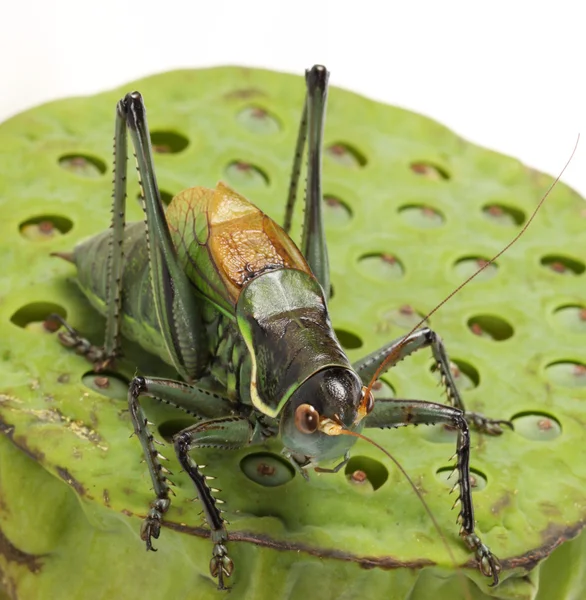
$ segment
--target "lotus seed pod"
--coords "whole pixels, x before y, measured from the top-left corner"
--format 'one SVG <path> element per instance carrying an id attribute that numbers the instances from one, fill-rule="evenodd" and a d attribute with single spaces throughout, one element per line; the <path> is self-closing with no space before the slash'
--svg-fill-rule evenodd
<path id="1" fill-rule="evenodd" d="M 163 73 L 96 96 L 57 101 L 32 109 L 0 125 L 0 256 L 0 573 L 0 597 L 32 599 L 54 597 L 90 600 L 113 598 L 221 598 L 208 569 L 212 547 L 191 480 L 181 471 L 168 440 L 194 419 L 149 399 L 143 402 L 175 484 L 171 506 L 163 521 L 155 553 L 145 553 L 139 530 L 152 500 L 151 482 L 127 411 L 126 386 L 134 373 L 174 377 L 172 370 L 131 343 L 123 344 L 123 358 L 113 371 L 97 375 L 85 359 L 60 345 L 46 318 L 56 312 L 96 345 L 103 342 L 104 325 L 74 284 L 75 266 L 50 254 L 67 255 L 79 241 L 110 227 L 112 121 L 116 103 L 127 91 L 139 89 L 146 101 L 159 185 L 165 202 L 184 188 L 223 180 L 281 223 L 304 93 L 303 77 L 233 67 Z M 491 589 L 460 536 L 446 478 L 457 434 L 440 426 L 366 431 L 402 464 L 438 521 L 443 540 L 411 488 L 392 462 L 374 447 L 358 440 L 349 463 L 335 474 L 311 472 L 309 483 L 282 461 L 278 442 L 231 452 L 209 449 L 196 453 L 206 476 L 214 476 L 229 530 L 228 558 L 216 567 L 231 571 L 232 598 L 263 599 L 352 598 L 466 598 L 539 599 L 581 597 L 586 593 L 586 468 L 586 343 L 585 215 L 583 199 L 559 182 L 522 239 L 428 320 L 446 343 L 467 408 L 498 418 L 511 419 L 517 428 L 496 438 L 472 433 L 473 496 L 478 533 L 502 563 L 501 584 Z M 325 128 L 323 168 L 324 208 L 334 294 L 329 304 L 333 325 L 352 362 L 404 333 L 518 233 L 553 180 L 512 159 L 472 145 L 430 119 L 332 87 Z M 386 373 L 374 396 L 444 401 L 429 352 L 420 352 Z M 142 219 L 135 173 L 129 170 L 127 221 Z M 300 202 L 294 216 L 293 239 L 298 241 L 303 211 Z"/>

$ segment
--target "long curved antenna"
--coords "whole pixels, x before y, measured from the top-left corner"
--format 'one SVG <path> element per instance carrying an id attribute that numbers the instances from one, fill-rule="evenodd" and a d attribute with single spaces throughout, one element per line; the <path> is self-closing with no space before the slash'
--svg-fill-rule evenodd
<path id="1" fill-rule="evenodd" d="M 363 440 L 373 445 L 389 458 L 396 466 L 408 482 L 422 504 L 442 542 L 447 552 L 454 567 L 458 568 L 457 562 L 444 534 L 431 510 L 425 500 L 423 496 L 399 461 L 378 443 L 364 435 L 341 427 L 337 433 L 340 435 L 349 435 Z M 464 595 L 467 600 L 471 600 L 470 592 L 466 584 L 466 580 L 460 570 L 457 570 Z"/>

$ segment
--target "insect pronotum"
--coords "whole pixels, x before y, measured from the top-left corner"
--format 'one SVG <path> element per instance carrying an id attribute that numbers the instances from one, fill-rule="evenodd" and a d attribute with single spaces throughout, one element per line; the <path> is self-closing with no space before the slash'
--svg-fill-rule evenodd
<path id="1" fill-rule="evenodd" d="M 171 503 L 170 484 L 140 402 L 144 396 L 156 398 L 199 417 L 199 421 L 174 435 L 173 442 L 180 463 L 195 485 L 213 541 L 210 571 L 222 590 L 235 567 L 228 551 L 229 534 L 215 495 L 191 451 L 205 446 L 226 449 L 246 447 L 279 435 L 284 453 L 296 470 L 307 478 L 307 471 L 326 461 L 340 460 L 335 472 L 347 462 L 356 434 L 367 428 L 388 428 L 420 424 L 449 425 L 457 430 L 457 463 L 460 536 L 476 558 L 480 571 L 498 584 L 500 563 L 476 532 L 469 476 L 470 426 L 487 434 L 500 434 L 509 423 L 466 410 L 451 371 L 449 358 L 440 337 L 428 327 L 417 328 L 351 364 L 335 335 L 326 307 L 330 292 L 328 255 L 322 215 L 321 166 L 328 74 L 325 67 L 317 65 L 306 72 L 307 91 L 300 124 L 283 228 L 223 182 L 214 189 L 194 187 L 177 194 L 165 212 L 157 185 L 144 103 L 139 92 L 128 93 L 116 106 L 113 215 L 110 229 L 78 245 L 71 255 L 60 255 L 76 264 L 78 284 L 95 308 L 107 317 L 104 346 L 94 346 L 59 318 L 64 326 L 59 339 L 88 358 L 98 371 L 111 365 L 118 355 L 121 334 L 172 365 L 180 377 L 175 380 L 136 375 L 129 385 L 128 402 L 135 433 L 141 442 L 155 492 L 140 535 L 150 550 Z M 447 405 L 414 399 L 374 399 L 370 389 L 375 379 L 408 355 L 429 346 L 447 392 Z M 145 222 L 125 223 L 128 134 L 135 151 Z M 298 248 L 289 236 L 302 160 L 307 144 L 307 177 L 303 234 Z"/>

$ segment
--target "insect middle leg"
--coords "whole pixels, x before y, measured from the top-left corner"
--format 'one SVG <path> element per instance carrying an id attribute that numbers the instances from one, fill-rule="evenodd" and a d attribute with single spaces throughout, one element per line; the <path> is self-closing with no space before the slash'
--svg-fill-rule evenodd
<path id="1" fill-rule="evenodd" d="M 373 411 L 366 419 L 366 428 L 395 428 L 400 426 L 426 424 L 430 425 L 441 424 L 447 424 L 456 428 L 458 432 L 457 445 L 457 460 L 458 480 L 454 487 L 459 485 L 459 494 L 454 506 L 459 502 L 461 507 L 458 517 L 458 522 L 461 526 L 460 535 L 466 544 L 475 554 L 480 570 L 485 576 L 493 578 L 493 585 L 498 584 L 498 577 L 501 567 L 498 560 L 475 532 L 474 512 L 470 484 L 470 471 L 469 467 L 470 453 L 470 436 L 468 424 L 463 412 L 459 409 L 435 403 L 413 400 L 392 399 L 382 400 L 378 399 L 375 404 Z"/>
<path id="2" fill-rule="evenodd" d="M 366 384 L 370 381 L 379 367 L 385 360 L 389 359 L 380 375 L 411 354 L 423 348 L 430 347 L 447 394 L 448 403 L 464 412 L 466 419 L 472 427 L 481 432 L 497 436 L 503 432 L 502 425 L 513 429 L 512 423 L 507 420 L 489 418 L 480 413 L 466 410 L 459 391 L 456 386 L 445 347 L 439 335 L 429 328 L 423 328 L 393 341 L 353 364 L 354 368 Z"/>

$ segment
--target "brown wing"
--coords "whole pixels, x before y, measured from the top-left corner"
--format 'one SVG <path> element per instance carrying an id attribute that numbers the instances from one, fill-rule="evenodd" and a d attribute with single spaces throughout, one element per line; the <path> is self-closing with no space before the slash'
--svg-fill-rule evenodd
<path id="1" fill-rule="evenodd" d="M 311 270 L 298 248 L 280 226 L 242 196 L 220 181 L 214 190 L 198 187 L 185 190 L 174 198 L 167 211 L 167 217 L 177 251 L 189 277 L 202 293 L 232 312 L 244 285 L 263 272 L 283 268 L 292 268 L 311 274 Z"/>

